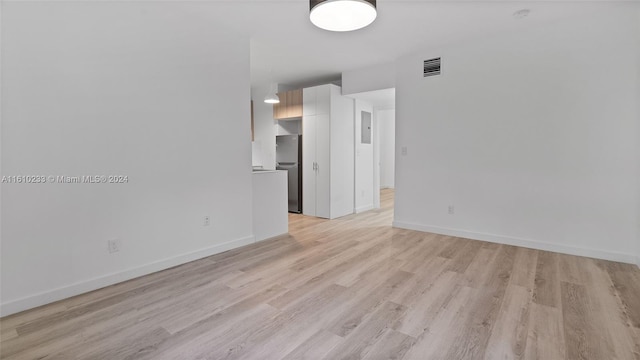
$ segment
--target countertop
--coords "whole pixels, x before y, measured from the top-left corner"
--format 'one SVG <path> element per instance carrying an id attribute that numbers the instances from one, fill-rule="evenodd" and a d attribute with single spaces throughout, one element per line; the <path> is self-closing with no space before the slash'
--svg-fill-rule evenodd
<path id="1" fill-rule="evenodd" d="M 283 171 L 287 171 L 285 170 L 253 170 L 253 174 L 267 173 L 271 173 Z"/>

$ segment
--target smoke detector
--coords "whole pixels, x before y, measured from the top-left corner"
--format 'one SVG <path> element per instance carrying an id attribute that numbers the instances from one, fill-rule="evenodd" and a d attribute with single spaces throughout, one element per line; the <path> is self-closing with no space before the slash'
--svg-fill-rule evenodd
<path id="1" fill-rule="evenodd" d="M 522 19 L 526 17 L 530 14 L 531 10 L 529 9 L 522 9 L 513 13 L 513 17 L 517 19 Z"/>

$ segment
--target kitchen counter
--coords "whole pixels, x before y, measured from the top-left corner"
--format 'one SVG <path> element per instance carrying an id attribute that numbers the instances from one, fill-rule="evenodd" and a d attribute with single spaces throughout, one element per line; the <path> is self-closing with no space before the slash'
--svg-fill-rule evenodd
<path id="1" fill-rule="evenodd" d="M 288 194 L 287 171 L 277 170 L 253 170 L 253 232 L 255 237 L 255 241 L 259 241 L 288 233 Z"/>
<path id="2" fill-rule="evenodd" d="M 266 170 L 259 169 L 261 170 L 253 170 L 253 172 L 254 174 L 259 173 L 272 173 L 278 171 L 283 171 L 281 170 L 272 170 L 264 169 Z"/>

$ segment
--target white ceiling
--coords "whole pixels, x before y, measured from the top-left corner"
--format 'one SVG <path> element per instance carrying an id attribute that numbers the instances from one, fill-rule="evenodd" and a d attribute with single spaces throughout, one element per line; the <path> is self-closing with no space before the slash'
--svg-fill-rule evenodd
<path id="1" fill-rule="evenodd" d="M 422 49 L 489 36 L 496 33 L 519 31 L 572 17 L 584 17 L 611 7 L 640 5 L 637 0 L 627 1 L 602 0 L 596 1 L 575 0 L 555 1 L 522 1 L 448 0 L 444 1 L 406 0 L 378 0 L 378 18 L 368 28 L 346 33 L 335 33 L 316 28 L 309 20 L 309 0 L 195 0 L 195 3 L 207 4 L 207 11 L 213 4 L 213 12 L 206 11 L 196 15 L 208 18 L 236 31 L 248 32 L 251 38 L 251 80 L 253 88 L 275 82 L 286 85 L 304 84 L 339 79 L 341 72 L 392 61 L 402 56 Z M 522 9 L 531 9 L 530 15 L 523 19 L 516 19 L 512 13 Z"/>
<path id="2" fill-rule="evenodd" d="M 246 11 L 251 14 L 251 77 L 253 86 L 260 86 L 272 82 L 288 84 L 305 83 L 318 79 L 329 79 L 338 77 L 344 71 L 392 61 L 401 56 L 424 48 L 455 42 L 465 41 L 499 32 L 518 31 L 526 27 L 539 26 L 573 16 L 588 16 L 591 12 L 600 11 L 609 6 L 627 6 L 631 3 L 600 1 L 595 2 L 581 1 L 564 1 L 560 2 L 544 1 L 531 2 L 517 1 L 424 1 L 378 0 L 378 17 L 372 25 L 364 29 L 346 33 L 336 33 L 318 29 L 309 22 L 309 4 L 307 0 L 291 1 L 255 1 L 250 3 Z M 532 9 L 529 16 L 519 20 L 511 15 L 522 8 Z"/>
<path id="3" fill-rule="evenodd" d="M 385 89 L 373 91 L 359 93 L 347 95 L 350 97 L 358 99 L 363 100 L 369 103 L 376 109 L 386 109 L 395 108 L 395 91 L 394 87 L 389 89 Z"/>

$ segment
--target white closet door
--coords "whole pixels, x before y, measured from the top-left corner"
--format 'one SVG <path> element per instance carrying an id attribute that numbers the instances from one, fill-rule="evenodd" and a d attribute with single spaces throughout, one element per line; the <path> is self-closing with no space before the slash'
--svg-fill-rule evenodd
<path id="1" fill-rule="evenodd" d="M 304 215 L 316 216 L 316 173 L 315 169 L 316 155 L 316 115 L 304 115 L 302 122 L 302 135 L 303 151 L 302 178 L 303 193 L 302 202 Z"/>
<path id="2" fill-rule="evenodd" d="M 331 202 L 330 183 L 331 182 L 330 175 L 330 114 L 324 114 L 322 115 L 317 115 L 315 120 L 316 146 L 315 156 L 317 165 L 316 170 L 316 195 L 315 200 L 316 204 L 316 216 L 326 218 L 330 218 L 330 206 Z"/>

